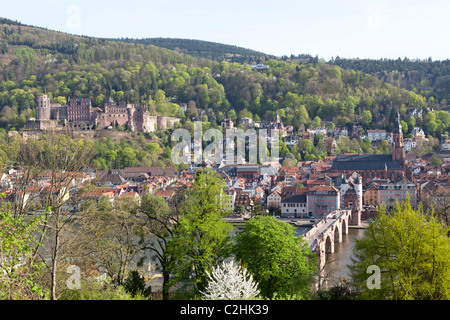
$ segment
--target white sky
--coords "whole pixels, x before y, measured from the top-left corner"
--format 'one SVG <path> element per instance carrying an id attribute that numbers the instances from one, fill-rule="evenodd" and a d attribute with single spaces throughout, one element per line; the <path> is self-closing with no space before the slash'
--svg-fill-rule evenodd
<path id="1" fill-rule="evenodd" d="M 450 59 L 450 0 L 343 0 L 339 1 L 325 0 L 280 0 L 276 1 L 232 0 L 223 1 L 211 0 L 88 0 L 31 0 L 13 1 L 1 0 L 0 16 L 27 24 L 70 33 L 98 37 L 118 38 L 122 37 L 137 38 L 166 37 L 204 40 L 240 46 L 279 56 L 284 55 L 311 54 L 327 60 L 337 56 L 349 58 L 395 58 L 402 57 L 441 60 Z"/>

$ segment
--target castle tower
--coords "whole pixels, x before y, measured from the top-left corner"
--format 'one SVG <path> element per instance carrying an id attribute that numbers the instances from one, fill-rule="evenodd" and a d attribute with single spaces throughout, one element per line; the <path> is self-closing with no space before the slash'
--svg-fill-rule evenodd
<path id="1" fill-rule="evenodd" d="M 50 98 L 46 95 L 41 95 L 37 97 L 36 115 L 36 119 L 39 120 L 50 120 L 51 110 L 51 102 Z"/>

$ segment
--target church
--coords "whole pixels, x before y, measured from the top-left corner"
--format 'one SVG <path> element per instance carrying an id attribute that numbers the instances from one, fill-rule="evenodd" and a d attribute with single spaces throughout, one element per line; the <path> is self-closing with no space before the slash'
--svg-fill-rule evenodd
<path id="1" fill-rule="evenodd" d="M 341 173 L 347 175 L 357 172 L 361 176 L 364 183 L 367 183 L 375 178 L 382 179 L 396 180 L 401 177 L 404 176 L 410 180 L 412 180 L 412 173 L 406 165 L 406 156 L 403 141 L 403 136 L 399 113 L 397 111 L 393 134 L 393 141 L 392 154 L 339 154 L 333 162 L 329 172 L 334 173 Z"/>

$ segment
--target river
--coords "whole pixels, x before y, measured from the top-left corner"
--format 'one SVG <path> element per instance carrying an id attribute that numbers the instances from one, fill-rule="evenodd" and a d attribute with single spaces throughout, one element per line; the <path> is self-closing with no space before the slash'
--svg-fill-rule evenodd
<path id="1" fill-rule="evenodd" d="M 335 252 L 331 254 L 327 254 L 327 262 L 325 268 L 325 276 L 327 280 L 329 287 L 339 283 L 340 279 L 348 279 L 349 281 L 350 275 L 349 268 L 346 266 L 352 263 L 351 258 L 353 254 L 353 250 L 355 243 L 355 239 L 359 239 L 363 237 L 365 229 L 357 229 L 349 228 L 349 233 L 342 236 L 342 243 L 335 243 L 334 246 Z"/>
<path id="2" fill-rule="evenodd" d="M 365 229 L 349 227 L 348 234 L 342 234 L 342 243 L 334 243 L 334 253 L 327 254 L 326 259 L 326 263 L 324 271 L 324 275 L 327 281 L 329 287 L 339 283 L 341 279 L 350 279 L 350 273 L 347 265 L 351 264 L 352 262 L 353 249 L 355 244 L 355 239 L 359 239 L 363 237 Z M 311 229 L 307 227 L 298 227 L 296 230 L 298 235 L 304 234 Z"/>

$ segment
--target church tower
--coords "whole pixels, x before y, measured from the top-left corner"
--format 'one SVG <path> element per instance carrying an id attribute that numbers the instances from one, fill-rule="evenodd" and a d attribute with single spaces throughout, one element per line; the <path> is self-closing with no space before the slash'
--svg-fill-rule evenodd
<path id="1" fill-rule="evenodd" d="M 406 156 L 404 147 L 403 142 L 403 136 L 401 123 L 399 114 L 397 111 L 397 113 L 394 125 L 393 138 L 392 159 L 399 162 L 403 169 L 405 169 L 405 164 Z"/>

